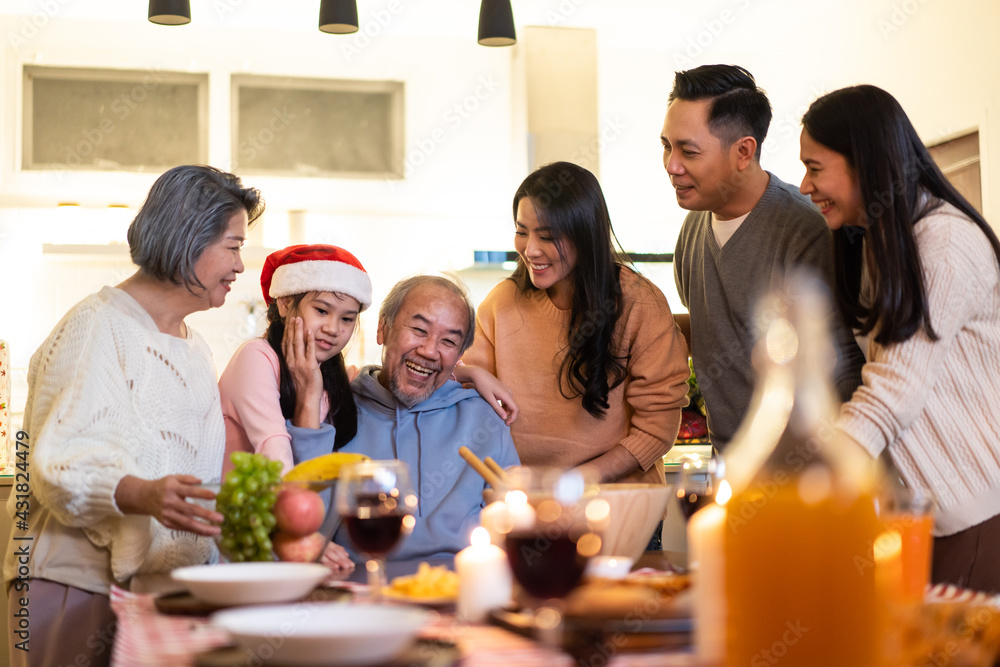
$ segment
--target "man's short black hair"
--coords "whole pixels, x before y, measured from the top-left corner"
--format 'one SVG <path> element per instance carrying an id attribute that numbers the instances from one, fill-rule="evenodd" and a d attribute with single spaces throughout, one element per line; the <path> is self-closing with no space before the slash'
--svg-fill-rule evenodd
<path id="1" fill-rule="evenodd" d="M 706 65 L 676 73 L 673 88 L 668 98 L 668 105 L 678 99 L 690 101 L 712 100 L 708 110 L 708 124 L 712 133 L 728 146 L 744 136 L 753 136 L 757 143 L 755 158 L 759 161 L 763 142 L 766 137 L 772 115 L 772 109 L 765 92 L 757 86 L 753 76 L 744 68 L 733 65 Z"/>

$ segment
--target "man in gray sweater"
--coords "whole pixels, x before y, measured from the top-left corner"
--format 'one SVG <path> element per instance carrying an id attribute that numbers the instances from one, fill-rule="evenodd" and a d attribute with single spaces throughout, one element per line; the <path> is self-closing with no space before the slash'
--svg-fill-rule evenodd
<path id="1" fill-rule="evenodd" d="M 767 322 L 755 322 L 757 300 L 780 282 L 790 268 L 810 267 L 829 282 L 832 278 L 832 237 L 820 212 L 796 189 L 760 167 L 760 152 L 772 115 L 769 101 L 748 71 L 733 65 L 708 65 L 676 73 L 661 138 L 664 149 L 664 164 L 680 206 L 690 211 L 681 228 L 674 254 L 675 279 L 682 303 L 688 308 L 690 319 L 677 317 L 689 342 L 695 372 L 706 403 L 711 441 L 721 451 L 736 432 L 748 408 L 756 378 L 751 363 L 751 349 Z M 843 401 L 848 399 L 860 383 L 860 369 L 864 359 L 853 338 L 831 312 L 831 324 L 841 352 L 834 382 Z"/>

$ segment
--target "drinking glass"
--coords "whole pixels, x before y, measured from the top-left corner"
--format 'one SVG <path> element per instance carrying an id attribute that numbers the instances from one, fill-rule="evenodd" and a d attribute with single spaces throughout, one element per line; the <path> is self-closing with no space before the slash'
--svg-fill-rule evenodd
<path id="1" fill-rule="evenodd" d="M 904 604 L 919 605 L 923 600 L 930 577 L 933 538 L 932 534 L 936 502 L 931 492 L 907 487 L 892 467 L 884 476 L 878 507 L 878 512 L 882 530 L 874 546 L 876 573 L 889 591 L 889 596 Z"/>
<path id="2" fill-rule="evenodd" d="M 580 584 L 589 558 L 599 553 L 601 548 L 600 530 L 609 517 L 610 507 L 607 500 L 590 497 L 596 489 L 595 481 L 578 469 L 568 471 L 542 467 L 520 467 L 509 472 L 505 486 L 505 502 L 510 509 L 511 524 L 505 538 L 505 549 L 515 579 L 532 603 L 536 626 L 544 643 L 557 647 L 562 645 L 562 599 Z"/>
<path id="3" fill-rule="evenodd" d="M 724 467 L 721 460 L 717 458 L 704 458 L 696 455 L 683 459 L 675 491 L 682 514 L 686 523 L 696 511 L 709 504 L 714 503 L 719 484 L 722 480 Z"/>
<path id="4" fill-rule="evenodd" d="M 371 460 L 357 463 L 342 469 L 335 493 L 336 509 L 343 519 L 352 544 L 368 558 L 366 565 L 371 600 L 381 600 L 385 580 L 385 557 L 414 526 L 413 514 L 418 503 L 410 479 L 410 472 L 405 462 L 397 460 Z"/>

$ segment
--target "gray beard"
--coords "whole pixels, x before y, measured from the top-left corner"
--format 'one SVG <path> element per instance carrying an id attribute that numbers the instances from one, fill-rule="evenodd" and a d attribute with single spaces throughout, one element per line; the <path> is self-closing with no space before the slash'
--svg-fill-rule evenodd
<path id="1" fill-rule="evenodd" d="M 430 391 L 417 395 L 408 394 L 403 391 L 398 380 L 398 370 L 397 374 L 393 374 L 390 378 L 390 390 L 396 400 L 402 405 L 407 408 L 411 408 L 430 397 L 437 388 L 432 388 Z"/>

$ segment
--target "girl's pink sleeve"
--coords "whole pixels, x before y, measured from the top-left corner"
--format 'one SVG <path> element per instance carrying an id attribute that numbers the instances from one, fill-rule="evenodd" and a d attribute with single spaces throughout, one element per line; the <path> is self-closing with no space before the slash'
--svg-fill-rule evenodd
<path id="1" fill-rule="evenodd" d="M 242 430 L 253 451 L 283 462 L 286 471 L 293 466 L 290 440 L 280 406 L 278 379 L 278 358 L 266 341 L 259 339 L 243 345 L 233 356 L 219 380 L 223 411 L 228 421 Z"/>

